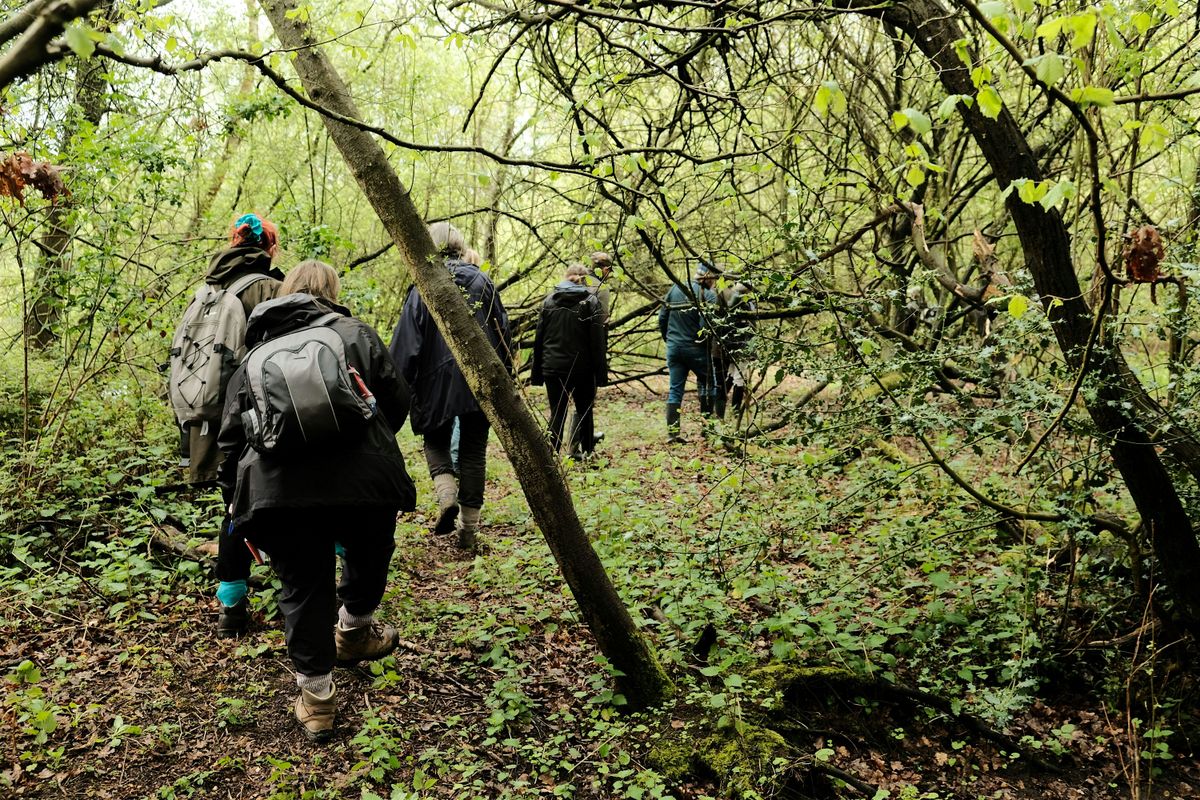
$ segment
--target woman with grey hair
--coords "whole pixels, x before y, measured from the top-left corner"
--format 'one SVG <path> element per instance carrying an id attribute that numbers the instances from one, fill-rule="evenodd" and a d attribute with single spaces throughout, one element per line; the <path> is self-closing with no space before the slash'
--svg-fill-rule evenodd
<path id="1" fill-rule="evenodd" d="M 439 505 L 433 533 L 445 535 L 457 530 L 460 547 L 473 547 L 483 504 L 489 422 L 476 401 L 447 344 L 434 323 L 420 294 L 414 286 L 408 293 L 390 345 L 392 357 L 412 391 L 411 425 L 414 432 L 423 435 L 425 455 Z M 446 221 L 430 224 L 429 233 L 454 280 L 463 292 L 476 320 L 511 373 L 512 366 L 512 344 L 507 313 L 490 278 L 463 257 L 467 247 L 462 233 Z M 451 455 L 451 439 L 456 420 L 460 431 L 457 474 Z"/>

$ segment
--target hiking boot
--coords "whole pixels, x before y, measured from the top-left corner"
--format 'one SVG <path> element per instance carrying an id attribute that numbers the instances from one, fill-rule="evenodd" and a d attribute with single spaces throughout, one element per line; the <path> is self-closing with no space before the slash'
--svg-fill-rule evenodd
<path id="1" fill-rule="evenodd" d="M 398 645 L 398 631 L 393 627 L 374 620 L 367 625 L 358 628 L 344 629 L 339 624 L 335 628 L 336 660 L 341 666 L 350 666 L 364 660 L 378 660 L 392 653 Z"/>
<path id="2" fill-rule="evenodd" d="M 440 474 L 433 478 L 436 496 L 438 500 L 439 510 L 437 519 L 433 528 L 433 533 L 437 535 L 446 535 L 454 532 L 456 528 L 456 522 L 460 509 L 457 499 L 458 487 L 454 476 L 449 474 Z"/>
<path id="3" fill-rule="evenodd" d="M 476 535 L 480 526 L 481 514 L 481 508 L 464 507 L 462 515 L 457 528 L 458 538 L 457 547 L 464 550 L 474 550 L 476 543 Z"/>
<path id="4" fill-rule="evenodd" d="M 233 606 L 221 605 L 217 626 L 217 638 L 238 638 L 244 635 L 248 629 L 249 617 L 248 600 L 244 598 Z"/>
<path id="5" fill-rule="evenodd" d="M 294 705 L 294 713 L 297 721 L 303 728 L 306 736 L 311 742 L 322 743 L 329 741 L 333 737 L 336 700 L 336 686 L 327 698 L 319 698 L 303 688 Z"/>

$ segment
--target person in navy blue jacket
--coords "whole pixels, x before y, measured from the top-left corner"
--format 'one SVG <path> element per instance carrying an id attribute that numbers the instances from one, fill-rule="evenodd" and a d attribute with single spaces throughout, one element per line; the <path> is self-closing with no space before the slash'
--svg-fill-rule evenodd
<path id="1" fill-rule="evenodd" d="M 408 293 L 389 348 L 398 370 L 412 391 L 411 425 L 414 432 L 423 436 L 425 455 L 439 505 L 434 532 L 440 535 L 458 531 L 460 546 L 471 547 L 478 529 L 484 497 L 487 441 L 490 427 L 442 335 L 437 328 L 415 285 Z M 450 223 L 440 222 L 429 225 L 429 232 L 456 284 L 462 289 L 476 319 L 503 362 L 512 370 L 512 343 L 507 312 L 491 279 L 463 256 L 467 249 L 463 235 Z M 456 419 L 459 424 L 460 436 L 457 478 L 451 456 L 451 438 Z"/>
<path id="2" fill-rule="evenodd" d="M 669 375 L 669 391 L 666 409 L 666 417 L 669 443 L 683 441 L 680 432 L 680 411 L 689 372 L 695 374 L 701 412 L 709 415 L 713 410 L 715 395 L 708 341 L 711 332 L 706 315 L 716 310 L 717 298 L 712 288 L 717 277 L 706 262 L 700 261 L 687 292 L 681 285 L 673 285 L 665 297 L 659 313 L 659 328 L 666 345 L 666 356 Z"/>

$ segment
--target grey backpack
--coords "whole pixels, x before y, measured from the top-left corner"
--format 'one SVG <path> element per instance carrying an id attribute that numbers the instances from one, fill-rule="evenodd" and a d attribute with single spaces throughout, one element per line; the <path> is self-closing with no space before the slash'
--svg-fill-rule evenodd
<path id="1" fill-rule="evenodd" d="M 169 360 L 169 397 L 176 417 L 180 424 L 219 419 L 222 411 L 224 389 L 245 353 L 246 314 L 239 295 L 252 284 L 270 277 L 256 272 L 239 278 L 226 287 L 206 283 L 198 288 L 174 335 Z"/>
<path id="2" fill-rule="evenodd" d="M 357 371 L 347 362 L 343 340 L 329 325 L 342 315 L 329 312 L 311 325 L 262 342 L 248 352 L 244 361 L 250 406 L 240 415 L 247 440 L 260 453 L 278 455 L 330 444 L 359 433 L 374 416 L 376 408 L 375 399 Z"/>

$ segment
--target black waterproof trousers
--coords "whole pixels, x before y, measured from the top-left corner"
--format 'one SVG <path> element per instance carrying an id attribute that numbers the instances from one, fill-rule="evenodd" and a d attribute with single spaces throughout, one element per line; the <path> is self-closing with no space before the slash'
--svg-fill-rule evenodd
<path id="1" fill-rule="evenodd" d="M 480 509 L 483 505 L 486 470 L 486 448 L 491 425 L 482 411 L 457 416 L 460 426 L 457 471 L 459 487 L 458 501 L 461 506 Z M 424 433 L 424 451 L 431 478 L 441 474 L 452 474 L 456 472 L 451 453 L 451 441 L 455 417 L 441 426 Z"/>
<path id="2" fill-rule="evenodd" d="M 592 376 L 546 374 L 544 378 L 551 412 L 549 428 L 552 447 L 556 453 L 561 446 L 569 401 L 574 401 L 575 417 L 570 436 L 573 454 L 590 454 L 594 447 L 594 407 L 596 395 L 596 385 Z"/>
<path id="3" fill-rule="evenodd" d="M 267 554 L 283 588 L 277 602 L 284 615 L 288 653 L 297 672 L 303 675 L 323 675 L 331 672 L 335 662 L 334 628 L 339 603 L 345 605 L 350 614 L 361 617 L 376 611 L 386 588 L 390 558 L 394 550 L 395 508 L 341 508 L 261 510 L 255 517 L 254 530 L 246 535 L 255 546 Z M 335 541 L 341 543 L 345 551 L 341 581 L 335 586 Z"/>

